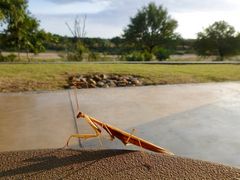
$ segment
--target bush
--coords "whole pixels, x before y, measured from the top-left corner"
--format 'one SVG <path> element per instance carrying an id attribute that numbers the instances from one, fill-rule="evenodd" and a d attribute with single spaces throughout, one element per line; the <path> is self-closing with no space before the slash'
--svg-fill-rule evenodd
<path id="1" fill-rule="evenodd" d="M 11 62 L 16 61 L 17 56 L 14 54 L 9 54 L 9 55 L 5 57 L 5 58 L 7 62 Z"/>
<path id="2" fill-rule="evenodd" d="M 85 58 L 83 58 L 84 53 L 88 51 L 86 47 L 80 42 L 79 41 L 76 45 L 76 49 L 72 52 L 69 52 L 67 55 L 67 60 L 70 61 L 81 61 Z"/>
<path id="3" fill-rule="evenodd" d="M 0 51 L 0 62 L 4 62 L 5 61 L 4 57 Z"/>
<path id="4" fill-rule="evenodd" d="M 164 48 L 159 47 L 155 47 L 157 48 L 154 48 L 153 53 L 154 51 L 154 54 L 159 61 L 161 61 L 165 60 L 169 58 L 171 54 L 170 51 Z"/>
<path id="5" fill-rule="evenodd" d="M 67 60 L 70 61 L 82 61 L 82 56 L 80 56 L 77 54 L 73 52 L 71 52 L 67 54 Z"/>
<path id="6" fill-rule="evenodd" d="M 12 62 L 16 61 L 17 56 L 14 54 L 10 54 L 6 56 L 3 56 L 1 52 L 0 54 L 0 62 Z"/>
<path id="7" fill-rule="evenodd" d="M 135 51 L 133 52 L 132 53 L 125 56 L 125 59 L 128 61 L 148 61 L 152 60 L 153 56 L 152 54 L 146 51 L 142 52 Z"/>
<path id="8" fill-rule="evenodd" d="M 153 54 L 149 53 L 148 51 L 144 51 L 143 55 L 144 57 L 144 61 L 151 61 L 153 58 Z"/>
<path id="9" fill-rule="evenodd" d="M 136 52 L 132 52 L 131 54 L 126 55 L 126 60 L 129 61 L 144 61 L 144 57 L 143 53 L 135 51 Z"/>
<path id="10" fill-rule="evenodd" d="M 88 61 L 96 61 L 100 59 L 100 57 L 99 53 L 93 52 L 89 52 L 88 57 Z"/>

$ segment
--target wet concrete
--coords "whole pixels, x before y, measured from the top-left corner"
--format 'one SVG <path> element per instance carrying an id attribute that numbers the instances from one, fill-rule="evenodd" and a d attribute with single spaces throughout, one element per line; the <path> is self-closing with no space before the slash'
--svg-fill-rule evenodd
<path id="1" fill-rule="evenodd" d="M 37 93 L 29 94 L 1 94 L 0 97 L 0 150 L 3 151 L 16 150 L 39 149 L 50 147 L 57 148 L 63 146 L 64 142 L 70 134 L 76 131 L 74 124 L 73 115 L 71 109 L 68 93 L 64 92 L 65 93 L 45 93 L 35 94 Z"/>
<path id="2" fill-rule="evenodd" d="M 231 83 L 220 83 L 198 84 L 154 86 L 131 88 L 95 89 L 78 90 L 78 98 L 81 111 L 98 119 L 127 131 L 131 131 L 132 127 L 136 129 L 135 135 L 139 136 L 156 144 L 165 147 L 180 156 L 188 157 L 216 162 L 234 166 L 240 167 L 240 130 L 240 83 L 236 82 Z M 69 135 L 77 132 L 86 133 L 92 132 L 88 125 L 83 121 L 77 121 L 77 128 L 76 128 L 71 105 L 71 100 L 76 113 L 75 99 L 72 91 L 61 91 L 53 93 L 48 93 L 0 94 L 0 151 L 32 149 L 61 147 L 65 143 L 66 139 Z M 81 142 L 84 148 L 121 148 L 134 149 L 130 146 L 124 147 L 119 141 L 109 142 L 104 135 L 101 138 L 103 142 L 103 146 L 100 145 L 98 138 Z M 78 141 L 73 140 L 70 145 L 75 148 L 79 147 Z"/>

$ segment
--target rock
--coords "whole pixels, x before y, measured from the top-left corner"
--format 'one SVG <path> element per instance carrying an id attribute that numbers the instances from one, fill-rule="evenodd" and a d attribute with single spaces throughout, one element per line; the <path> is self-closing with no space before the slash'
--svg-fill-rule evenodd
<path id="1" fill-rule="evenodd" d="M 87 87 L 92 88 L 96 88 L 97 87 L 96 84 L 89 84 L 89 86 Z"/>
<path id="2" fill-rule="evenodd" d="M 82 78 L 83 76 L 79 74 L 75 75 L 76 78 Z"/>
<path id="3" fill-rule="evenodd" d="M 126 82 L 124 83 L 128 84 L 128 80 L 124 78 L 124 79 L 121 80 L 121 82 Z"/>
<path id="4" fill-rule="evenodd" d="M 67 79 L 70 81 L 73 81 L 75 77 L 76 76 L 71 76 Z"/>
<path id="5" fill-rule="evenodd" d="M 72 76 L 74 77 L 69 77 L 69 81 L 77 81 L 79 78 Z"/>
<path id="6" fill-rule="evenodd" d="M 103 87 L 105 84 L 103 82 L 99 81 L 97 84 L 98 87 Z"/>
<path id="7" fill-rule="evenodd" d="M 138 78 L 131 75 L 122 75 L 122 76 L 114 74 L 115 75 L 97 74 L 90 75 L 92 74 L 88 75 L 75 75 L 69 76 L 68 81 L 68 87 L 74 88 L 72 87 L 83 88 L 92 88 L 101 87 L 105 88 L 112 87 L 117 87 L 134 86 L 138 86 L 142 85 L 142 82 Z"/>
<path id="8" fill-rule="evenodd" d="M 119 78 L 119 76 L 117 75 L 112 75 L 111 79 L 114 80 L 118 80 Z"/>
<path id="9" fill-rule="evenodd" d="M 77 86 L 83 88 L 88 88 L 88 83 L 86 82 L 79 82 Z"/>
<path id="10" fill-rule="evenodd" d="M 91 84 L 96 85 L 97 84 L 96 81 L 95 81 L 92 79 L 88 79 L 88 82 Z"/>
<path id="11" fill-rule="evenodd" d="M 94 75 L 93 79 L 96 81 L 100 81 L 101 79 L 102 78 L 98 75 Z"/>
<path id="12" fill-rule="evenodd" d="M 123 76 L 122 78 L 128 81 L 130 80 L 130 77 L 128 76 Z"/>
<path id="13" fill-rule="evenodd" d="M 104 79 L 102 81 L 105 85 L 108 81 L 109 80 Z"/>
<path id="14" fill-rule="evenodd" d="M 134 78 L 132 75 L 130 75 L 128 76 L 129 80 L 130 80 Z"/>
<path id="15" fill-rule="evenodd" d="M 100 77 L 103 79 L 107 79 L 109 77 L 105 74 L 100 74 Z"/>
<path id="16" fill-rule="evenodd" d="M 109 88 L 109 85 L 108 84 L 104 84 L 103 88 Z"/>
<path id="17" fill-rule="evenodd" d="M 94 75 L 90 75 L 92 74 L 88 75 L 85 77 L 88 79 L 93 79 L 94 77 Z"/>
<path id="18" fill-rule="evenodd" d="M 129 83 L 123 80 L 122 81 L 118 81 L 117 84 L 117 86 L 122 87 L 129 85 L 127 84 Z"/>
<path id="19" fill-rule="evenodd" d="M 143 84 L 136 78 L 135 78 L 131 80 L 133 82 L 131 83 L 137 86 L 139 86 Z"/>
<path id="20" fill-rule="evenodd" d="M 111 79 L 108 83 L 109 87 L 116 87 L 116 83 L 112 80 Z"/>
<path id="21" fill-rule="evenodd" d="M 80 80 L 78 81 L 82 82 L 87 83 L 87 79 L 83 77 L 78 79 Z"/>
<path id="22" fill-rule="evenodd" d="M 128 81 L 128 85 L 131 86 L 132 84 L 132 82 L 130 81 Z"/>
<path id="23" fill-rule="evenodd" d="M 120 81 L 124 79 L 124 77 L 120 76 L 119 76 L 117 80 Z"/>

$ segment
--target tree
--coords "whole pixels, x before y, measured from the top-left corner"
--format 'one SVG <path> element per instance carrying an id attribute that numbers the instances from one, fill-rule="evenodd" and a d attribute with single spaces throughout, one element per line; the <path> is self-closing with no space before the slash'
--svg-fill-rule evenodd
<path id="1" fill-rule="evenodd" d="M 71 27 L 66 21 L 66 24 L 73 37 L 73 47 L 71 47 L 72 50 L 73 51 L 68 53 L 67 58 L 70 61 L 82 61 L 84 57 L 83 58 L 84 53 L 89 52 L 89 49 L 85 47 L 85 46 L 82 40 L 86 36 L 85 25 L 87 16 L 85 15 L 81 18 L 77 16 L 76 16 L 73 27 L 71 29 Z"/>
<path id="2" fill-rule="evenodd" d="M 155 46 L 165 46 L 170 43 L 171 45 L 171 41 L 177 39 L 178 35 L 174 32 L 177 27 L 177 21 L 171 18 L 168 14 L 167 10 L 162 7 L 164 6 L 158 6 L 154 3 L 149 3 L 149 5 L 145 7 L 144 7 L 140 10 L 138 10 L 137 14 L 132 18 L 130 19 L 130 23 L 124 31 L 124 35 L 123 36 L 126 40 L 126 41 L 146 50 L 150 52 L 154 49 Z"/>
<path id="3" fill-rule="evenodd" d="M 28 7 L 28 1 L 26 0 L 1 0 L 0 5 L 0 18 L 1 25 L 5 24 L 4 34 L 5 44 L 12 48 L 17 49 L 19 53 L 21 50 L 25 50 L 28 54 L 28 52 L 32 52 L 37 53 L 43 50 L 44 50 L 43 42 L 46 38 L 45 34 L 43 30 L 39 30 L 39 24 L 38 20 L 33 17 L 27 9 Z"/>
<path id="4" fill-rule="evenodd" d="M 0 9 L 3 17 L 1 22 L 3 22 L 0 24 L 6 24 L 6 30 L 5 28 L 4 33 L 6 36 L 6 41 L 7 45 L 14 46 L 18 46 L 18 49 L 20 49 L 20 45 L 21 45 L 20 41 L 22 40 L 22 31 L 21 27 L 23 26 L 25 17 L 26 16 L 25 12 L 27 7 L 27 1 L 23 0 L 15 0 L 17 1 L 9 0 L 2 0 L 0 3 Z"/>
<path id="5" fill-rule="evenodd" d="M 202 56 L 216 55 L 221 60 L 222 60 L 227 56 L 232 56 L 238 54 L 240 51 L 240 34 L 235 31 L 234 27 L 228 24 L 228 23 L 224 21 L 220 21 L 214 23 L 207 28 L 202 32 L 198 32 L 197 39 L 195 44 L 195 48 L 198 54 Z"/>
<path id="6" fill-rule="evenodd" d="M 0 10 L 0 21 L 4 19 L 3 11 L 2 13 Z"/>
<path id="7" fill-rule="evenodd" d="M 25 16 L 25 21 L 23 24 L 24 27 L 20 27 L 22 30 L 21 42 L 19 43 L 21 44 L 23 49 L 28 53 L 29 52 L 36 54 L 40 52 L 45 51 L 44 42 L 50 40 L 51 36 L 48 35 L 44 30 L 40 30 L 38 29 L 39 25 L 39 23 L 35 18 L 28 16 L 26 18 Z"/>

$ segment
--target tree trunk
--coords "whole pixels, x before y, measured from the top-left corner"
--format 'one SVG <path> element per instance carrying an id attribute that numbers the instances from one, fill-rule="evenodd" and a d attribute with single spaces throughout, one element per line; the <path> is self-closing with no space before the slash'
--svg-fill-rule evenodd
<path id="1" fill-rule="evenodd" d="M 20 51 L 21 47 L 19 41 L 18 42 L 18 59 L 20 62 Z"/>
<path id="2" fill-rule="evenodd" d="M 28 63 L 30 63 L 29 53 L 29 49 L 27 44 L 27 46 L 26 51 Z"/>
<path id="3" fill-rule="evenodd" d="M 223 61 L 224 59 L 224 54 L 221 50 L 221 49 L 218 50 L 219 52 L 220 61 Z"/>
<path id="4" fill-rule="evenodd" d="M 29 53 L 27 49 L 26 55 L 27 53 L 27 58 L 29 64 L 30 62 Z"/>
<path id="5" fill-rule="evenodd" d="M 150 46 L 150 51 L 149 51 L 151 54 L 155 46 Z"/>

